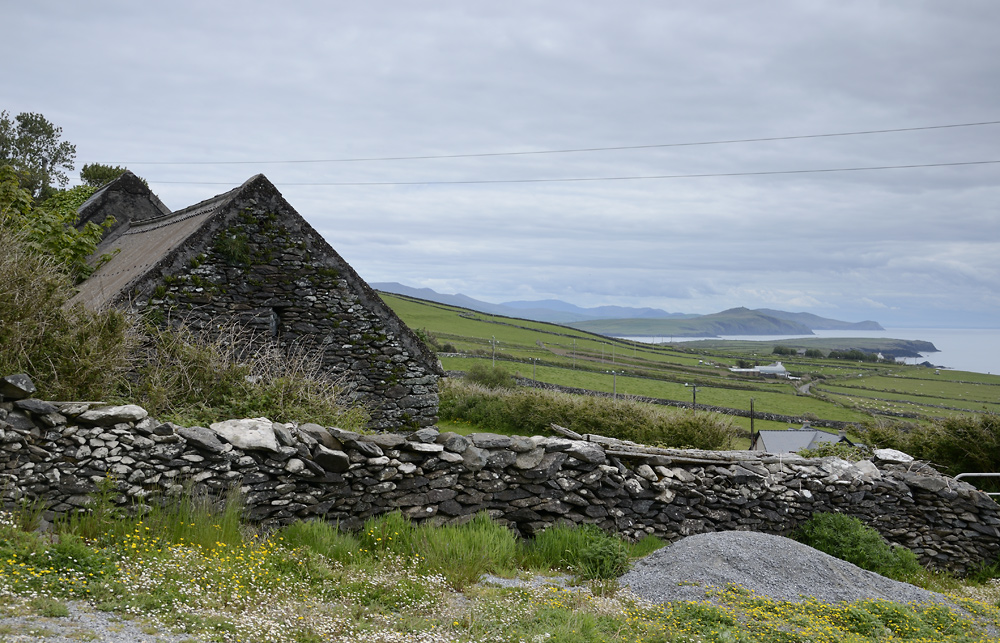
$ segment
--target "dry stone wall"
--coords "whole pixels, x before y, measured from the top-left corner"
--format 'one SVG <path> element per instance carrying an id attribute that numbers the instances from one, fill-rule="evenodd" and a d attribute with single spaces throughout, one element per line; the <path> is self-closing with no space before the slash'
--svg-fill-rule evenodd
<path id="1" fill-rule="evenodd" d="M 857 516 L 893 542 L 911 548 L 925 564 L 959 571 L 995 559 L 1000 543 L 1000 506 L 974 488 L 898 457 L 852 464 L 836 458 L 813 459 L 746 452 L 672 450 L 630 455 L 593 441 L 483 434 L 463 436 L 426 427 L 411 433 L 359 434 L 311 424 L 277 424 L 264 419 L 227 421 L 207 427 L 183 427 L 153 420 L 138 406 L 91 408 L 89 404 L 55 403 L 29 398 L 0 403 L 0 486 L 6 506 L 25 500 L 43 499 L 46 520 L 86 508 L 97 484 L 111 476 L 121 505 L 180 495 L 189 484 L 197 491 L 221 493 L 236 485 L 243 489 L 250 519 L 271 524 L 321 518 L 355 530 L 369 517 L 397 509 L 419 523 L 458 524 L 483 511 L 527 537 L 559 523 L 591 523 L 634 540 L 649 533 L 669 541 L 697 533 L 738 529 L 785 535 L 813 513 L 834 511 Z"/>

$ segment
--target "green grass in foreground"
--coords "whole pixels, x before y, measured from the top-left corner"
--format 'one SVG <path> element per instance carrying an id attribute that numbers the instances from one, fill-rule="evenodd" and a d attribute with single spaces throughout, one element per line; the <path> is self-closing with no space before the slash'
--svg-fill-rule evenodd
<path id="1" fill-rule="evenodd" d="M 260 534 L 244 523 L 236 533 L 231 530 L 232 509 L 218 510 L 208 503 L 189 502 L 177 509 L 149 511 L 142 520 L 101 514 L 105 529 L 87 538 L 79 536 L 98 523 L 81 521 L 61 525 L 55 537 L 23 531 L 22 524 L 31 521 L 30 512 L 0 513 L 0 640 L 14 632 L 2 618 L 17 615 L 64 617 L 68 599 L 84 600 L 127 618 L 143 619 L 145 632 L 180 631 L 196 640 L 255 642 L 383 641 L 423 643 L 435 641 L 596 641 L 681 642 L 779 641 L 825 643 L 899 640 L 964 642 L 993 640 L 984 631 L 984 622 L 1000 626 L 1000 587 L 962 585 L 954 580 L 925 575 L 924 580 L 947 584 L 965 615 L 943 607 L 866 601 L 845 605 L 772 601 L 734 586 L 716 589 L 711 601 L 650 605 L 619 589 L 614 578 L 631 559 L 661 546 L 654 538 L 630 545 L 592 529 L 553 528 L 531 543 L 519 542 L 511 532 L 482 515 L 460 527 L 415 527 L 396 513 L 369 521 L 359 534 L 342 533 L 324 523 L 297 523 L 272 534 Z M 483 572 L 510 577 L 558 572 L 572 573 L 579 584 L 567 587 L 511 588 L 475 584 Z"/>

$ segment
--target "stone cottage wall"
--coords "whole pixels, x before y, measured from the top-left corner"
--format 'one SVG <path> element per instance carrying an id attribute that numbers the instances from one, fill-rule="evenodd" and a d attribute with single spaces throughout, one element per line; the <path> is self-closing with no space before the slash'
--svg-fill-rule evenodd
<path id="1" fill-rule="evenodd" d="M 234 319 L 247 331 L 275 341 L 288 352 L 305 349 L 321 351 L 324 370 L 343 377 L 355 396 L 371 407 L 373 429 L 430 426 L 437 421 L 438 395 L 437 381 L 440 370 L 436 358 L 419 345 L 419 341 L 399 320 L 390 321 L 379 298 L 300 216 L 293 211 L 275 190 L 245 188 L 228 207 L 233 212 L 198 231 L 184 246 L 192 249 L 182 253 L 138 286 L 131 300 L 134 306 L 158 321 L 181 320 L 198 329 L 211 331 Z"/>
<path id="2" fill-rule="evenodd" d="M 277 524 L 303 519 L 324 519 L 354 530 L 368 517 L 398 509 L 415 521 L 457 525 L 481 510 L 527 537 L 557 523 L 590 523 L 632 539 L 651 533 L 670 542 L 691 534 L 720 530 L 750 530 L 785 535 L 813 513 L 834 511 L 857 516 L 893 542 L 911 548 L 925 564 L 959 571 L 995 559 L 1000 543 L 1000 506 L 969 485 L 939 475 L 928 468 L 885 461 L 851 463 L 833 458 L 815 459 L 744 452 L 662 450 L 654 454 L 627 454 L 593 442 L 547 437 L 513 437 L 490 434 L 462 436 L 426 428 L 407 434 L 387 433 L 364 435 L 313 425 L 273 424 L 267 420 L 231 421 L 205 427 L 183 427 L 154 421 L 138 406 L 91 409 L 87 404 L 61 404 L 24 399 L 0 404 L 0 485 L 5 506 L 23 499 L 44 499 L 47 519 L 87 507 L 97 483 L 112 475 L 120 504 L 180 494 L 188 483 L 197 491 L 220 493 L 235 485 L 243 489 L 250 519 Z"/>

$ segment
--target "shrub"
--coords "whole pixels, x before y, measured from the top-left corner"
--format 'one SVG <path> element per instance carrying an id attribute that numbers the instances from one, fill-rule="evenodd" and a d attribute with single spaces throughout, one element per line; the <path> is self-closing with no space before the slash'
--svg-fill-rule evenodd
<path id="1" fill-rule="evenodd" d="M 79 281 L 85 278 L 109 256 L 105 255 L 95 264 L 88 263 L 88 259 L 95 251 L 105 229 L 114 223 L 114 219 L 109 217 L 100 225 L 89 222 L 77 228 L 78 209 L 97 189 L 89 186 L 80 186 L 57 192 L 40 204 L 34 205 L 29 193 L 19 188 L 17 174 L 11 166 L 3 164 L 0 168 L 0 227 L 17 234 L 32 251 L 56 261 L 62 271 Z"/>
<path id="2" fill-rule="evenodd" d="M 0 347 L 0 374 L 27 373 L 49 399 L 101 399 L 108 395 L 127 366 L 127 355 L 133 345 L 130 320 L 118 311 L 91 312 L 80 306 L 66 307 L 73 293 L 72 280 L 54 260 L 30 249 L 24 236 L 0 225 Z"/>
<path id="3" fill-rule="evenodd" d="M 942 419 L 928 425 L 889 423 L 882 421 L 870 423 L 861 429 L 861 436 L 867 444 L 880 448 L 893 448 L 909 454 L 916 458 L 929 461 L 944 468 L 949 475 L 956 475 L 963 472 L 988 472 L 1000 470 L 1000 414 L 988 412 L 977 415 L 965 415 Z"/>
<path id="4" fill-rule="evenodd" d="M 629 546 L 619 538 L 607 534 L 592 524 L 577 527 L 554 526 L 536 535 L 533 541 L 529 544 L 526 559 L 529 565 L 568 569 L 585 580 L 617 578 L 626 572 L 629 566 Z"/>
<path id="5" fill-rule="evenodd" d="M 648 444 L 656 444 L 672 447 L 691 447 L 705 449 L 729 448 L 738 433 L 729 418 L 711 413 L 694 413 L 666 408 L 620 397 L 616 400 L 605 397 L 573 395 L 538 389 L 520 388 L 511 390 L 490 388 L 468 382 L 448 379 L 442 382 L 439 412 L 441 419 L 469 422 L 484 430 L 502 433 L 543 434 L 553 422 L 581 433 L 591 433 Z"/>
<path id="6" fill-rule="evenodd" d="M 503 368 L 495 366 L 487 366 L 485 363 L 477 361 L 468 369 L 464 377 L 468 382 L 475 383 L 490 389 L 503 389 L 512 388 L 514 384 L 513 376 Z"/>
<path id="7" fill-rule="evenodd" d="M 792 537 L 800 542 L 865 569 L 893 579 L 905 581 L 913 578 L 923 570 L 915 555 L 908 549 L 888 544 L 879 533 L 856 518 L 837 513 L 816 513 L 799 527 Z"/>

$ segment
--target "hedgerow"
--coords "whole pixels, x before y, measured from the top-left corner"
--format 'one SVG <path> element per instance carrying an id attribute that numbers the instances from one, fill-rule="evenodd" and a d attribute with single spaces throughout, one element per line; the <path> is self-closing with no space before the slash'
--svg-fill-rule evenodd
<path id="1" fill-rule="evenodd" d="M 461 380 L 450 379 L 442 382 L 439 413 L 442 420 L 469 422 L 484 430 L 502 433 L 544 434 L 553 422 L 582 434 L 591 433 L 653 445 L 707 449 L 730 448 L 738 432 L 729 418 L 712 413 L 692 413 L 638 402 L 623 396 L 612 398 L 573 395 L 532 388 L 495 389 Z"/>

